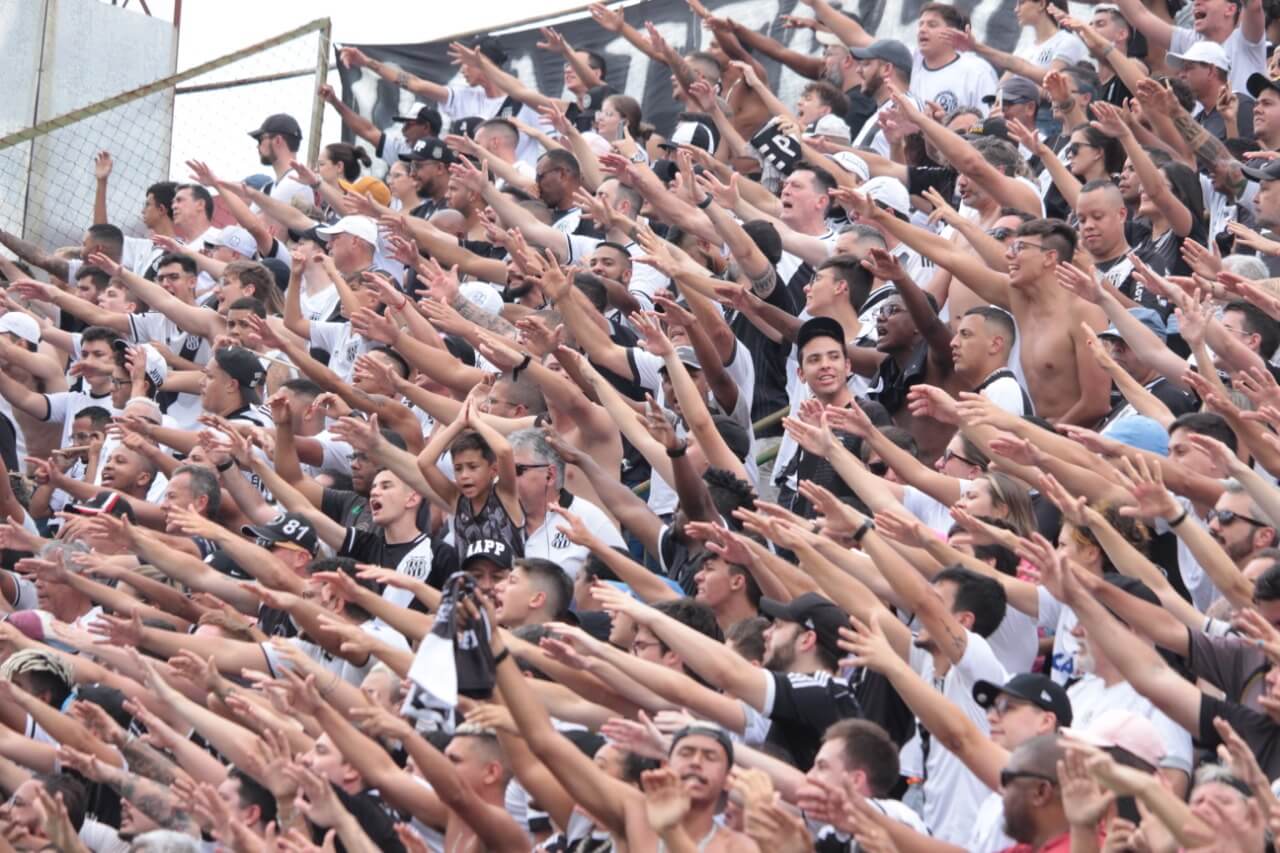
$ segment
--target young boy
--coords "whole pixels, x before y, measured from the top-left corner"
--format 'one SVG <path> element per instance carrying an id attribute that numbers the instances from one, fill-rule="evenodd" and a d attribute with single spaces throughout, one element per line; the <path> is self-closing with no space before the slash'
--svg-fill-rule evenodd
<path id="1" fill-rule="evenodd" d="M 523 556 L 525 517 L 517 495 L 517 472 L 512 448 L 506 439 L 474 410 L 472 401 L 468 400 L 455 420 L 446 427 L 437 431 L 420 454 L 418 464 L 428 484 L 448 503 L 455 507 L 453 518 L 454 544 L 459 554 L 466 554 L 471 543 L 480 540 L 497 540 L 509 544 L 515 556 Z M 438 467 L 438 461 L 446 447 L 450 452 L 455 479 L 451 482 Z"/>

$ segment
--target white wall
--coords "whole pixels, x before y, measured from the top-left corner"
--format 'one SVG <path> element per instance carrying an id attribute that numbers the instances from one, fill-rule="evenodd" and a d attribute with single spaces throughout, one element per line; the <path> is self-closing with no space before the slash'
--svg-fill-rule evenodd
<path id="1" fill-rule="evenodd" d="M 0 48 L 6 58 L 6 98 L 0 100 L 0 135 L 55 117 L 172 74 L 176 59 L 176 36 L 169 21 L 129 13 L 98 0 L 0 0 Z M 0 222 L 47 246 L 76 242 L 92 217 L 93 156 L 100 147 L 112 148 L 117 160 L 109 203 L 113 219 L 128 231 L 138 232 L 139 188 L 167 175 L 170 144 L 171 97 L 160 95 L 87 119 L 13 149 L 0 150 Z"/>

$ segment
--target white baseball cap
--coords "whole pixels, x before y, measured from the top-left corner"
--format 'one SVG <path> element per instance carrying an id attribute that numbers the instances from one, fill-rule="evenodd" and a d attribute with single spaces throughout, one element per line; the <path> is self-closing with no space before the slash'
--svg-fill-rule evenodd
<path id="1" fill-rule="evenodd" d="M 464 282 L 459 287 L 459 293 L 481 309 L 496 316 L 500 313 L 504 303 L 501 295 L 498 290 L 491 285 L 479 282 Z"/>
<path id="2" fill-rule="evenodd" d="M 356 215 L 342 217 L 331 225 L 317 228 L 315 233 L 327 239 L 343 233 L 351 234 L 375 247 L 378 242 L 378 228 L 375 220 L 368 216 Z"/>
<path id="3" fill-rule="evenodd" d="M 857 176 L 861 182 L 866 182 L 870 177 L 869 166 L 863 158 L 851 151 L 842 151 L 829 155 L 831 159 L 847 173 Z"/>
<path id="4" fill-rule="evenodd" d="M 19 311 L 10 311 L 0 316 L 0 332 L 12 334 L 32 344 L 38 344 L 41 340 L 41 333 L 39 325 L 33 318 Z"/>
<path id="5" fill-rule="evenodd" d="M 886 176 L 877 176 L 863 183 L 859 189 L 874 201 L 886 206 L 903 216 L 909 216 L 911 211 L 909 194 L 904 184 L 900 181 L 894 178 Z"/>
<path id="6" fill-rule="evenodd" d="M 247 229 L 239 226 L 228 226 L 206 241 L 206 246 L 215 247 L 223 246 L 231 249 L 244 258 L 253 259 L 257 253 L 257 242 Z"/>
<path id="7" fill-rule="evenodd" d="M 814 33 L 815 40 L 821 45 L 826 46 L 844 46 L 844 42 L 836 35 L 828 30 L 822 29 L 816 29 Z"/>
<path id="8" fill-rule="evenodd" d="M 804 135 L 808 137 L 819 136 L 833 138 L 848 144 L 852 141 L 852 132 L 846 121 L 832 112 L 818 119 Z"/>
<path id="9" fill-rule="evenodd" d="M 1230 60 L 1225 50 L 1221 44 L 1205 39 L 1194 43 L 1183 53 L 1179 54 L 1171 52 L 1166 55 L 1171 67 L 1178 68 L 1185 62 L 1193 62 L 1209 64 L 1225 72 L 1230 72 Z"/>

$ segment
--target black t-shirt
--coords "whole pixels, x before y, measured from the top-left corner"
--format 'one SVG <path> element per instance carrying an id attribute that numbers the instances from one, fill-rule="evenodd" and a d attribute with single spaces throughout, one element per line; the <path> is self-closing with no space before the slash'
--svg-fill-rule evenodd
<path id="1" fill-rule="evenodd" d="M 885 676 L 862 667 L 849 674 L 849 680 L 863 717 L 885 729 L 895 744 L 902 746 L 916 733 L 916 718 Z"/>
<path id="2" fill-rule="evenodd" d="M 1253 753 L 1267 779 L 1274 779 L 1280 775 L 1280 726 L 1266 714 L 1246 707 L 1235 702 L 1227 701 L 1201 694 L 1198 740 L 1201 747 L 1212 751 L 1222 742 L 1213 723 L 1215 717 L 1221 717 L 1229 723 L 1247 744 Z"/>
<path id="3" fill-rule="evenodd" d="M 336 786 L 332 786 L 342 804 L 353 816 L 360 827 L 373 843 L 375 848 L 386 853 L 407 853 L 395 830 L 396 821 L 383 805 L 381 797 L 375 796 L 371 789 L 352 795 Z M 312 830 L 313 841 L 318 844 L 322 842 L 327 829 L 316 826 Z"/>
<path id="4" fill-rule="evenodd" d="M 914 348 L 908 361 L 905 366 L 900 366 L 892 356 L 885 358 L 880 364 L 877 376 L 879 390 L 868 395 L 882 405 L 891 414 L 895 414 L 905 405 L 909 389 L 925 380 L 927 368 L 928 344 L 921 340 Z"/>
<path id="5" fill-rule="evenodd" d="M 1159 275 L 1189 276 L 1192 271 L 1181 255 L 1181 248 L 1184 241 L 1189 239 L 1206 246 L 1208 239 L 1208 221 L 1201 213 L 1192 210 L 1193 221 L 1191 233 L 1186 237 L 1180 237 L 1171 229 L 1158 237 L 1153 237 L 1149 230 L 1146 239 L 1139 243 L 1132 243 L 1135 254 L 1150 266 Z"/>
<path id="6" fill-rule="evenodd" d="M 907 168 L 907 180 L 906 185 L 910 195 L 923 195 L 924 191 L 931 188 L 936 189 L 945 199 L 952 200 L 955 194 L 955 184 L 959 173 L 953 168 L 931 165 L 929 166 L 916 166 Z"/>
<path id="7" fill-rule="evenodd" d="M 860 86 L 856 86 L 844 93 L 848 103 L 848 110 L 845 117 L 845 121 L 849 126 L 852 138 L 856 139 L 867 121 L 872 119 L 878 111 L 878 106 L 875 99 L 865 94 Z"/>
<path id="8" fill-rule="evenodd" d="M 1166 318 L 1172 312 L 1173 306 L 1165 298 L 1148 289 L 1133 276 L 1133 266 L 1127 251 L 1114 259 L 1096 262 L 1095 265 L 1105 282 L 1110 284 L 1125 297 L 1142 306 L 1156 311 Z"/>
<path id="9" fill-rule="evenodd" d="M 367 532 L 375 530 L 377 526 L 368 509 L 368 498 L 352 491 L 323 488 L 320 510 L 323 514 L 343 527 L 352 528 Z"/>
<path id="10" fill-rule="evenodd" d="M 1109 82 L 1101 84 L 1100 90 L 1093 100 L 1102 101 L 1120 107 L 1125 107 L 1126 101 L 1132 97 L 1132 93 L 1127 88 L 1120 77 L 1116 74 Z"/>
<path id="11" fill-rule="evenodd" d="M 786 750 L 793 758 L 797 767 L 806 771 L 811 767 L 821 744 L 823 734 L 829 726 L 843 719 L 865 716 L 860 703 L 848 681 L 828 673 L 768 672 L 768 676 L 773 679 L 773 700 L 765 715 L 772 721 L 766 741 Z"/>
<path id="12" fill-rule="evenodd" d="M 1175 418 L 1194 411 L 1198 408 L 1199 403 L 1195 395 L 1174 385 L 1163 377 L 1158 377 L 1144 387 L 1166 406 Z M 1112 410 L 1102 424 L 1103 429 L 1129 407 L 1128 402 L 1118 390 L 1113 387 L 1111 396 Z"/>
<path id="13" fill-rule="evenodd" d="M 750 417 L 754 422 L 789 405 L 787 390 L 788 380 L 786 366 L 792 345 L 789 341 L 775 342 L 763 333 L 743 314 L 735 313 L 729 323 L 732 330 L 750 355 L 755 368 L 756 383 Z M 772 291 L 764 301 L 792 315 L 799 315 L 801 306 L 797 304 L 794 292 L 783 282 L 778 280 L 775 271 L 775 283 Z M 759 437 L 770 433 L 757 433 Z"/>

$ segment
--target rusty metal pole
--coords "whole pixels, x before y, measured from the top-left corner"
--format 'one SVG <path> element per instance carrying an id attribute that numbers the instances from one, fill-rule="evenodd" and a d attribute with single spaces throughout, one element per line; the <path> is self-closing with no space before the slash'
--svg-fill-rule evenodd
<path id="1" fill-rule="evenodd" d="M 319 88 L 326 83 L 329 66 L 329 54 L 331 43 L 331 19 L 326 18 L 319 32 L 319 42 L 313 94 L 313 109 L 311 118 L 307 165 L 314 167 L 319 155 L 324 115 L 325 102 L 319 93 Z"/>

